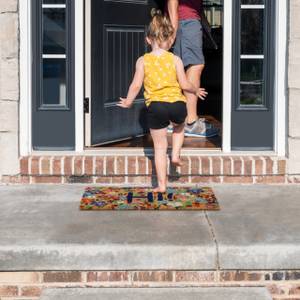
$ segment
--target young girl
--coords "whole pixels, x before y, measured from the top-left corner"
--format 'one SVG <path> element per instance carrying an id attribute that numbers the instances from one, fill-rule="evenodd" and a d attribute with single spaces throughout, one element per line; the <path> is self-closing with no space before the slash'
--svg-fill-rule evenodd
<path id="1" fill-rule="evenodd" d="M 158 182 L 158 187 L 154 189 L 154 192 L 165 192 L 167 184 L 167 150 L 168 146 L 167 137 L 167 128 L 171 121 L 173 126 L 172 141 L 172 163 L 178 166 L 182 164 L 180 158 L 180 153 L 184 139 L 184 125 L 187 114 L 186 103 L 182 90 L 196 95 L 202 99 L 206 97 L 207 93 L 204 89 L 195 87 L 187 80 L 181 59 L 168 51 L 170 48 L 173 40 L 174 30 L 168 17 L 163 16 L 161 12 L 157 10 L 152 10 L 152 20 L 148 28 L 146 39 L 147 43 L 151 46 L 152 52 L 146 54 L 138 59 L 136 63 L 136 70 L 126 98 L 120 98 L 118 106 L 129 109 L 144 83 L 144 93 L 147 109 L 148 124 L 154 145 L 155 164 Z"/>

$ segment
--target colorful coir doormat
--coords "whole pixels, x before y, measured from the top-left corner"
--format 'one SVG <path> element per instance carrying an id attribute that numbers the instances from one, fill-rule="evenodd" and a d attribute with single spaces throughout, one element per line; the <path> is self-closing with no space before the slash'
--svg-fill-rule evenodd
<path id="1" fill-rule="evenodd" d="M 150 188 L 135 187 L 131 188 L 101 187 L 87 187 L 83 195 L 80 206 L 80 210 L 219 210 L 220 208 L 213 191 L 210 187 L 194 188 L 184 188 L 180 187 L 168 188 L 167 193 L 153 193 Z"/>

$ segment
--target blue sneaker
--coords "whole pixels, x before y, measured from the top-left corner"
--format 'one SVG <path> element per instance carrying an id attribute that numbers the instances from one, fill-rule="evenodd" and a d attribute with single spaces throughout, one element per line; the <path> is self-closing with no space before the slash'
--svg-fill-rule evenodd
<path id="1" fill-rule="evenodd" d="M 203 119 L 201 119 L 203 118 L 199 119 L 191 126 L 186 125 L 185 128 L 185 136 L 190 137 L 201 137 L 206 138 L 213 137 L 219 135 L 219 129 L 216 128 L 212 125 L 214 124 L 209 123 Z"/>

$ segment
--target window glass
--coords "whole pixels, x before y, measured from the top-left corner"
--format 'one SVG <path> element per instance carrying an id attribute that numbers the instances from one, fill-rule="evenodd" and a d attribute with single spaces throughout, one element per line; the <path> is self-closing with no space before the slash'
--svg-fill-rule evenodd
<path id="1" fill-rule="evenodd" d="M 240 104 L 243 105 L 262 105 L 263 103 L 263 91 L 262 87 L 264 87 L 260 84 L 250 84 L 252 85 L 245 84 L 241 84 L 240 91 Z"/>
<path id="2" fill-rule="evenodd" d="M 65 9 L 57 8 L 44 8 L 43 11 L 43 54 L 65 54 L 66 44 L 66 18 Z"/>
<path id="3" fill-rule="evenodd" d="M 64 0 L 43 0 L 43 4 L 64 4 L 67 2 Z"/>
<path id="4" fill-rule="evenodd" d="M 241 82 L 262 82 L 263 80 L 263 60 L 261 59 L 243 59 L 245 60 L 241 60 Z"/>
<path id="5" fill-rule="evenodd" d="M 265 84 L 264 80 L 265 76 L 264 72 L 265 56 L 265 36 L 266 32 L 265 27 L 265 10 L 264 1 L 253 0 L 251 1 L 242 0 L 240 10 L 240 97 L 239 106 L 258 106 L 256 105 L 265 106 L 264 89 Z"/>
<path id="6" fill-rule="evenodd" d="M 264 50 L 264 9 L 242 9 L 241 12 L 241 54 L 263 54 Z"/>
<path id="7" fill-rule="evenodd" d="M 66 106 L 66 64 L 64 59 L 43 59 L 43 105 L 61 105 Z"/>
<path id="8" fill-rule="evenodd" d="M 252 5 L 250 4 L 260 5 L 264 4 L 264 0 L 242 0 L 241 3 L 243 5 Z"/>
<path id="9" fill-rule="evenodd" d="M 66 1 L 56 0 L 44 0 L 42 6 L 42 48 L 42 80 L 41 84 L 42 90 L 42 94 L 41 109 L 49 109 L 67 107 L 67 87 L 66 83 L 67 73 L 67 53 L 66 49 L 67 34 L 66 21 L 67 17 L 66 12 Z"/>

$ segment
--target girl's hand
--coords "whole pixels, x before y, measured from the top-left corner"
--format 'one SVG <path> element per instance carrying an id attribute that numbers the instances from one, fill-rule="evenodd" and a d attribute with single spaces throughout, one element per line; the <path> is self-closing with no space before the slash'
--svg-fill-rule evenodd
<path id="1" fill-rule="evenodd" d="M 120 96 L 120 100 L 117 105 L 118 106 L 124 108 L 130 108 L 132 105 L 133 101 L 130 100 L 126 98 L 121 98 Z"/>
<path id="2" fill-rule="evenodd" d="M 208 94 L 204 88 L 198 88 L 196 94 L 201 100 L 205 100 L 205 99 Z"/>

